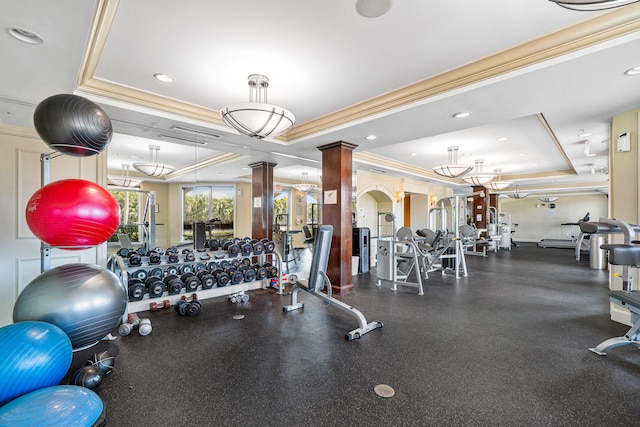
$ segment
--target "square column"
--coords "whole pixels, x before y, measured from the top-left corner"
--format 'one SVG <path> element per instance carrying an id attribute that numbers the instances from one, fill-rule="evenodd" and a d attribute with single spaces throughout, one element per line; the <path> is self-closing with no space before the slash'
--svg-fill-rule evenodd
<path id="1" fill-rule="evenodd" d="M 273 180 L 273 169 L 278 163 L 261 162 L 257 162 L 248 165 L 252 170 L 252 238 L 257 239 L 266 238 L 273 241 L 273 225 L 274 221 L 273 212 L 274 199 Z"/>
<path id="2" fill-rule="evenodd" d="M 358 146 L 344 141 L 337 142 L 317 147 L 322 153 L 323 224 L 333 225 L 334 229 L 327 271 L 328 276 L 332 284 L 332 292 L 345 295 L 353 292 L 352 267 L 352 151 Z"/>

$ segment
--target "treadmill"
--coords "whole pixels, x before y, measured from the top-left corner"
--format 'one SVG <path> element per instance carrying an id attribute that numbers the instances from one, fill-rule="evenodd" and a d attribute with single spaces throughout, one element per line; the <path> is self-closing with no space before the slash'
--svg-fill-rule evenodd
<path id="1" fill-rule="evenodd" d="M 576 230 L 577 232 L 573 234 L 571 239 L 543 239 L 537 243 L 537 246 L 543 248 L 566 248 L 575 250 L 578 243 L 578 236 L 580 232 L 580 224 L 583 222 L 588 222 L 590 218 L 590 214 L 588 211 L 585 216 L 581 219 L 576 222 L 572 223 L 562 223 L 561 226 L 570 226 Z M 587 251 L 588 247 L 586 242 L 582 241 L 580 243 Z"/>

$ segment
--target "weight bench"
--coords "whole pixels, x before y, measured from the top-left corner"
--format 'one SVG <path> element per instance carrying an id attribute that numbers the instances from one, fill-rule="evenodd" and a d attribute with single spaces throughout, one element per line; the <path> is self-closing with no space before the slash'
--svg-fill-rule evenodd
<path id="1" fill-rule="evenodd" d="M 635 345 L 640 347 L 640 292 L 632 292 L 633 276 L 632 269 L 640 267 L 640 243 L 631 239 L 635 233 L 635 227 L 621 221 L 601 219 L 604 225 L 615 227 L 625 234 L 625 244 L 613 244 L 601 245 L 601 248 L 606 250 L 608 254 L 608 262 L 613 265 L 619 265 L 624 266 L 622 278 L 624 290 L 618 290 L 610 291 L 609 297 L 609 301 L 614 303 L 629 310 L 631 315 L 632 327 L 623 337 L 616 337 L 605 340 L 597 346 L 589 349 L 593 352 L 599 355 L 605 355 L 610 349 L 625 345 Z M 603 230 L 607 227 L 601 226 L 599 230 Z"/>
<path id="2" fill-rule="evenodd" d="M 348 341 L 358 338 L 367 333 L 383 326 L 383 322 L 377 321 L 367 323 L 366 319 L 360 311 L 332 297 L 330 280 L 326 274 L 333 231 L 333 226 L 329 225 L 322 225 L 319 228 L 315 238 L 311 267 L 308 280 L 298 279 L 290 277 L 290 281 L 293 285 L 291 292 L 291 304 L 282 308 L 284 313 L 305 307 L 303 302 L 298 303 L 297 298 L 298 292 L 302 290 L 321 299 L 328 305 L 332 305 L 345 312 L 355 317 L 359 323 L 359 328 L 350 331 L 345 337 Z M 326 284 L 327 294 L 322 292 Z"/>

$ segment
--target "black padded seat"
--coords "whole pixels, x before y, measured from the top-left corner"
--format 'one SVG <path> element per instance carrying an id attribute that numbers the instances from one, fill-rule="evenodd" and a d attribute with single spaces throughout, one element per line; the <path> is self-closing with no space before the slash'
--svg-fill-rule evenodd
<path id="1" fill-rule="evenodd" d="M 608 262 L 613 265 L 634 266 L 640 266 L 640 245 L 630 244 L 606 244 L 600 246 L 600 248 L 608 251 Z"/>

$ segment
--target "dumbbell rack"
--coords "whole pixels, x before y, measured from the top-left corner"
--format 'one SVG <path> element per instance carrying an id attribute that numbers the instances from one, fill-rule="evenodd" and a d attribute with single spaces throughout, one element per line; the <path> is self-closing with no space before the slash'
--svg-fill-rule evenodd
<path id="1" fill-rule="evenodd" d="M 234 285 L 230 284 L 220 287 L 215 286 L 209 289 L 203 289 L 199 288 L 195 291 L 187 291 L 183 288 L 180 293 L 169 294 L 167 290 L 160 296 L 151 299 L 147 292 L 140 301 L 128 301 L 126 310 L 123 316 L 123 323 L 129 314 L 149 310 L 152 302 L 157 301 L 169 300 L 172 306 L 184 295 L 196 292 L 199 300 L 229 295 L 239 292 L 267 288 L 272 279 L 277 279 L 276 293 L 283 294 L 282 271 L 282 259 L 280 254 L 275 251 L 269 254 L 229 256 L 227 251 L 210 251 L 208 252 L 194 252 L 196 258 L 190 262 L 186 260 L 186 254 L 178 254 L 178 262 L 168 263 L 168 255 L 161 255 L 161 263 L 149 264 L 149 256 L 144 256 L 140 265 L 130 266 L 120 255 L 113 255 L 108 259 L 107 268 L 116 274 L 126 288 L 128 288 L 128 274 L 140 270 L 150 271 L 155 268 L 160 268 L 164 271 L 171 267 L 191 266 L 194 270 L 196 264 L 207 264 L 213 262 L 219 263 L 225 260 L 230 261 L 256 258 L 261 265 L 269 256 L 275 261 L 274 265 L 278 267 L 278 273 L 276 277 L 271 278 L 257 279 L 251 282 L 245 282 Z"/>

